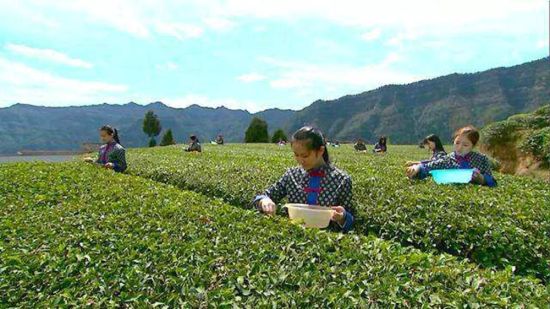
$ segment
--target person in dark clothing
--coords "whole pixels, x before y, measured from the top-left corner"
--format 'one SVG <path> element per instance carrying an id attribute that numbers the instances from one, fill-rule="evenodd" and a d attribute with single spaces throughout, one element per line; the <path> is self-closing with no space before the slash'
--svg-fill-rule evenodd
<path id="1" fill-rule="evenodd" d="M 456 131 L 454 135 L 454 151 L 451 153 L 439 159 L 425 163 L 418 164 L 407 167 L 406 172 L 407 176 L 412 179 L 423 179 L 431 175 L 428 173 L 432 170 L 445 169 L 475 169 L 470 183 L 492 187 L 497 186 L 497 182 L 492 174 L 489 159 L 483 154 L 473 151 L 480 138 L 479 131 L 472 126 L 466 126 Z"/>
<path id="2" fill-rule="evenodd" d="M 428 163 L 428 162 L 440 159 L 446 156 L 447 154 L 441 141 L 439 137 L 434 134 L 430 134 L 421 142 L 422 148 L 426 148 L 430 150 L 432 154 L 430 159 L 421 161 L 407 161 L 405 166 L 409 166 L 424 163 Z"/>
<path id="3" fill-rule="evenodd" d="M 375 144 L 373 151 L 375 153 L 386 153 L 387 151 L 387 140 L 385 136 L 381 136 L 378 142 L 378 143 Z"/>
<path id="4" fill-rule="evenodd" d="M 104 125 L 99 129 L 101 141 L 105 144 L 100 147 L 97 159 L 89 158 L 83 159 L 87 162 L 97 164 L 108 169 L 112 169 L 116 172 L 123 172 L 126 170 L 127 166 L 125 154 L 125 149 L 120 144 L 120 140 L 118 134 L 118 130 L 108 125 Z"/>
<path id="5" fill-rule="evenodd" d="M 352 181 L 349 175 L 331 164 L 326 143 L 321 132 L 317 129 L 310 127 L 303 127 L 294 133 L 291 142 L 291 146 L 299 166 L 288 169 L 280 179 L 261 194 L 255 197 L 252 203 L 261 213 L 271 215 L 276 212 L 276 204 L 286 197 L 289 203 L 315 205 L 329 207 L 334 210 L 331 227 L 346 232 L 351 229 L 354 221 L 352 201 Z"/>
<path id="6" fill-rule="evenodd" d="M 367 147 L 363 139 L 358 139 L 354 146 L 354 148 L 356 151 L 363 152 L 367 151 Z"/>
<path id="7" fill-rule="evenodd" d="M 184 150 L 187 152 L 202 152 L 202 148 L 198 138 L 194 135 L 190 136 L 190 143 L 187 149 Z"/>

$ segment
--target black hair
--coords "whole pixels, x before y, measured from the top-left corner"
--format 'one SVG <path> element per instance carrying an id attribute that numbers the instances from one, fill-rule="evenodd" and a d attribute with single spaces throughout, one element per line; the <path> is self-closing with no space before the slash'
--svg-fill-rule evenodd
<path id="1" fill-rule="evenodd" d="M 322 147 L 324 147 L 323 160 L 328 164 L 330 164 L 330 159 L 326 145 L 326 141 L 322 133 L 319 129 L 309 126 L 304 126 L 295 132 L 292 137 L 292 142 L 299 141 L 306 141 L 306 148 L 310 150 L 318 150 Z"/>
<path id="2" fill-rule="evenodd" d="M 428 144 L 428 142 L 432 141 L 435 145 L 435 150 L 433 151 L 441 151 L 445 152 L 445 150 L 443 145 L 440 139 L 437 135 L 433 134 L 429 134 L 423 141 L 422 144 L 424 145 Z"/>
<path id="3" fill-rule="evenodd" d="M 383 145 L 386 146 L 387 140 L 385 136 L 383 136 L 379 138 L 379 145 Z"/>
<path id="4" fill-rule="evenodd" d="M 100 128 L 100 131 L 104 131 L 113 136 L 113 138 L 116 142 L 116 143 L 120 144 L 120 138 L 119 140 L 118 130 L 109 125 L 105 125 Z"/>
<path id="5" fill-rule="evenodd" d="M 191 134 L 190 139 L 195 142 L 199 142 L 199 141 L 196 135 L 192 135 Z"/>

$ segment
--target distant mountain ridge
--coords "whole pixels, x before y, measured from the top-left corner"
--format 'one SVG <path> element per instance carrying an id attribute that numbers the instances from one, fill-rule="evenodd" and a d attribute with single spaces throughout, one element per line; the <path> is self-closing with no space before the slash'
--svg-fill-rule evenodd
<path id="1" fill-rule="evenodd" d="M 469 124 L 481 127 L 491 122 L 504 119 L 513 114 L 532 111 L 550 102 L 550 58 L 546 58 L 507 68 L 497 68 L 478 73 L 462 74 L 454 74 L 404 85 L 387 85 L 374 90 L 355 95 L 348 95 L 335 100 L 317 101 L 302 110 L 295 113 L 292 118 L 284 127 L 291 132 L 306 123 L 320 127 L 330 137 L 343 140 L 352 140 L 360 136 L 373 142 L 380 135 L 388 135 L 392 143 L 416 143 L 421 138 L 431 133 L 436 133 L 448 141 L 456 128 Z"/>
<path id="2" fill-rule="evenodd" d="M 142 120 L 146 111 L 152 110 L 159 116 L 164 130 L 171 128 L 177 141 L 184 142 L 189 134 L 197 134 L 204 143 L 218 134 L 223 134 L 228 142 L 243 142 L 245 129 L 254 116 L 266 119 L 271 133 L 278 128 L 284 128 L 289 133 L 306 124 L 319 126 L 329 138 L 349 141 L 362 137 L 372 142 L 380 135 L 387 135 L 392 143 L 417 143 L 419 139 L 430 133 L 435 133 L 448 140 L 454 129 L 462 125 L 471 124 L 481 127 L 490 122 L 506 119 L 510 115 L 532 111 L 550 101 L 550 57 L 506 68 L 499 68 L 477 73 L 463 74 L 454 74 L 404 85 L 389 85 L 355 95 L 348 95 L 335 100 L 318 100 L 300 111 L 272 109 L 252 114 L 244 110 L 233 110 L 223 107 L 213 108 L 194 105 L 184 108 L 172 108 L 158 101 L 144 106 L 132 102 L 121 105 L 104 104 L 85 106 L 57 107 L 44 107 L 18 103 L 0 110 L 0 154 L 12 154 L 20 150 L 77 150 L 81 142 L 98 141 L 97 129 L 103 124 L 110 124 L 120 129 L 122 142 L 127 147 L 146 146 L 147 139 L 142 130 Z"/>
<path id="3" fill-rule="evenodd" d="M 255 115 L 267 119 L 271 130 L 282 126 L 281 119 L 286 119 L 294 112 L 289 110 L 271 109 L 255 114 L 242 110 L 231 110 L 224 107 L 212 108 L 194 105 L 184 108 L 172 108 L 160 102 L 156 102 L 146 105 L 141 105 L 132 102 L 121 105 L 102 104 L 98 105 L 71 107 L 43 107 L 24 104 L 16 104 L 10 107 L 0 109 L 0 153 L 11 154 L 23 149 L 28 150 L 77 150 L 81 142 L 98 141 L 98 128 L 103 124 L 110 124 L 119 129 L 123 145 L 129 147 L 137 147 L 146 146 L 147 138 L 142 129 L 142 123 L 144 115 L 148 110 L 152 110 L 159 116 L 163 129 L 162 135 L 165 129 L 172 129 L 177 142 L 186 142 L 189 134 L 197 134 L 203 142 L 214 138 L 220 133 L 224 135 L 227 141 L 232 142 L 242 141 L 247 125 Z"/>

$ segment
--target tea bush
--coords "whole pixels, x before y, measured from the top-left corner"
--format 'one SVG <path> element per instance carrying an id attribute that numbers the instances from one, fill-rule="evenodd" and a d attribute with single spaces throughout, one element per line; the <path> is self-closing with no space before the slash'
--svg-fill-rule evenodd
<path id="1" fill-rule="evenodd" d="M 55 164 L 24 163 L 0 165 L 0 306 L 5 307 L 162 307 L 364 307 L 368 306 L 391 307 L 447 306 L 458 307 L 545 307 L 550 301 L 549 290 L 532 279 L 514 276 L 510 267 L 504 271 L 483 270 L 449 255 L 433 255 L 370 236 L 345 235 L 301 228 L 282 218 L 269 218 L 225 204 L 221 201 L 141 178 L 118 174 L 79 163 Z"/>
<path id="2" fill-rule="evenodd" d="M 392 146 L 386 155 L 355 153 L 349 145 L 338 148 L 330 148 L 329 152 L 336 166 L 348 172 L 353 178 L 356 212 L 355 232 L 364 234 L 373 233 L 385 239 L 395 240 L 426 250 L 445 252 L 470 259 L 484 267 L 498 267 L 515 266 L 519 274 L 534 275 L 546 281 L 550 278 L 550 193 L 548 182 L 506 175 L 496 175 L 500 186 L 492 188 L 471 185 L 439 186 L 430 180 L 412 181 L 405 176 L 403 163 L 407 160 L 418 160 L 429 156 L 427 152 L 412 146 Z M 130 173 L 223 199 L 227 202 L 242 207 L 248 207 L 253 196 L 278 179 L 288 167 L 296 165 L 289 147 L 281 147 L 270 145 L 227 145 L 222 147 L 207 146 L 204 153 L 198 155 L 184 154 L 178 146 L 152 150 L 133 150 L 129 151 Z"/>

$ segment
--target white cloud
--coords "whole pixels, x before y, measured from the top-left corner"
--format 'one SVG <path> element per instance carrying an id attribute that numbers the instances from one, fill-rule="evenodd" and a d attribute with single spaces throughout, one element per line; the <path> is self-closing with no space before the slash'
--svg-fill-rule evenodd
<path id="1" fill-rule="evenodd" d="M 210 17 L 208 18 L 204 18 L 203 21 L 209 28 L 218 31 L 226 31 L 230 30 L 235 27 L 235 23 L 229 19 L 217 17 Z"/>
<path id="2" fill-rule="evenodd" d="M 257 73 L 248 73 L 239 76 L 236 78 L 240 81 L 247 83 L 255 82 L 265 80 L 266 78 L 265 76 Z"/>
<path id="3" fill-rule="evenodd" d="M 386 45 L 392 46 L 395 47 L 399 47 L 403 45 L 405 41 L 411 41 L 416 39 L 419 35 L 419 34 L 413 31 L 409 30 L 405 31 L 400 32 L 396 35 L 386 41 Z"/>
<path id="4" fill-rule="evenodd" d="M 155 66 L 157 70 L 164 71 L 174 71 L 178 69 L 180 67 L 175 63 L 170 61 L 162 64 L 158 64 Z"/>
<path id="5" fill-rule="evenodd" d="M 367 41 L 371 41 L 375 40 L 379 38 L 381 34 L 381 30 L 378 28 L 376 28 L 362 34 L 361 37 L 363 40 Z"/>
<path id="6" fill-rule="evenodd" d="M 6 49 L 17 54 L 33 58 L 50 61 L 66 65 L 75 67 L 79 67 L 88 69 L 93 67 L 92 64 L 83 60 L 71 57 L 63 53 L 50 49 L 43 49 L 35 48 L 23 45 L 7 43 L 5 46 Z"/>
<path id="7" fill-rule="evenodd" d="M 267 31 L 267 27 L 262 25 L 257 26 L 253 27 L 253 31 L 259 33 Z"/>
<path id="8" fill-rule="evenodd" d="M 162 1 L 164 2 L 145 0 L 138 1 L 122 0 L 99 0 L 95 1 L 81 0 L 63 1 L 46 0 L 38 2 L 27 1 L 27 11 L 38 11 L 37 7 L 50 10 L 54 8 L 60 11 L 75 15 L 79 14 L 84 20 L 93 24 L 103 24 L 141 38 L 148 38 L 154 33 L 171 36 L 181 40 L 199 37 L 205 32 L 201 24 L 215 31 L 225 31 L 233 28 L 236 24 L 227 17 L 211 14 L 216 11 L 205 2 L 195 1 L 186 2 L 172 1 Z"/>
<path id="9" fill-rule="evenodd" d="M 96 104 L 109 101 L 116 101 L 117 96 L 127 91 L 127 86 L 94 81 L 88 81 L 66 78 L 33 68 L 21 63 L 16 62 L 0 57 L 0 104 L 7 105 L 18 102 L 54 106 L 60 106 L 90 104 Z"/>
<path id="10" fill-rule="evenodd" d="M 229 1 L 207 0 L 182 1 L 172 0 L 159 1 L 145 0 L 138 1 L 122 0 L 100 0 L 94 1 L 82 0 L 64 1 L 45 0 L 26 2 L 28 11 L 55 8 L 72 13 L 80 14 L 88 21 L 102 23 L 139 37 L 147 37 L 161 24 L 162 33 L 185 38 L 201 36 L 202 32 L 198 30 L 201 24 L 215 31 L 230 30 L 240 18 L 266 19 L 282 21 L 309 20 L 321 20 L 344 26 L 357 27 L 365 31 L 364 39 L 373 39 L 379 36 L 377 29 L 390 30 L 395 32 L 410 31 L 420 36 L 432 34 L 443 36 L 460 33 L 497 33 L 518 34 L 533 33 L 533 27 L 540 25 L 541 20 L 531 18 L 534 13 L 547 12 L 548 6 L 547 0 L 437 0 L 421 0 L 413 1 L 403 0 L 373 1 L 355 0 L 303 0 L 299 1 L 291 0 L 233 0 Z"/>
<path id="11" fill-rule="evenodd" d="M 548 50 L 549 46 L 549 39 L 542 39 L 538 41 L 537 40 L 536 46 L 541 49 L 547 48 Z"/>
<path id="12" fill-rule="evenodd" d="M 322 50 L 324 54 L 328 54 L 332 57 L 353 57 L 357 51 L 353 48 L 350 47 L 335 40 L 331 39 L 321 38 L 323 39 L 315 39 L 313 43 L 318 50 Z"/>
<path id="13" fill-rule="evenodd" d="M 17 17 L 18 20 L 23 20 L 32 23 L 36 27 L 54 29 L 61 27 L 59 21 L 53 18 L 47 16 L 43 11 L 37 10 L 32 10 L 27 7 L 26 3 L 22 1 L 2 1 L 1 4 L 2 8 L 1 12 L 9 15 L 13 17 Z"/>
<path id="14" fill-rule="evenodd" d="M 128 0 L 119 0 L 115 1 L 107 0 L 100 0 L 90 1 L 86 0 L 56 1 L 51 0 L 38 3 L 46 7 L 55 7 L 62 10 L 79 13 L 85 16 L 89 21 L 107 24 L 121 31 L 129 33 L 138 37 L 148 37 L 150 32 L 146 23 L 147 19 L 146 17 L 151 3 L 144 2 L 138 3 Z"/>
<path id="15" fill-rule="evenodd" d="M 234 18 L 245 17 L 291 23 L 297 20 L 308 21 L 323 21 L 346 27 L 353 27 L 363 31 L 362 40 L 374 40 L 379 38 L 382 33 L 394 36 L 384 42 L 390 47 L 402 47 L 412 40 L 416 42 L 431 39 L 446 38 L 450 40 L 460 36 L 473 37 L 498 34 L 510 37 L 529 36 L 545 31 L 541 24 L 548 24 L 547 14 L 548 8 L 548 0 L 486 0 L 482 1 L 472 0 L 420 0 L 414 1 L 402 0 L 374 1 L 354 0 L 343 0 L 336 2 L 329 0 L 304 0 L 300 1 L 286 0 L 261 1 L 245 0 L 234 0 L 220 4 L 225 15 Z"/>
<path id="16" fill-rule="evenodd" d="M 261 57 L 260 60 L 272 65 L 281 69 L 279 76 L 270 81 L 270 87 L 277 89 L 294 89 L 303 93 L 310 93 L 309 89 L 340 89 L 343 87 L 356 89 L 358 91 L 375 88 L 386 84 L 405 83 L 411 83 L 424 77 L 393 69 L 391 66 L 402 59 L 397 53 L 390 53 L 379 63 L 356 67 L 344 65 L 322 65 L 291 61 L 284 61 L 268 57 Z"/>
<path id="17" fill-rule="evenodd" d="M 329 92 L 350 93 L 350 88 L 361 91 L 389 83 L 403 83 L 427 77 L 409 73 L 394 65 L 400 61 L 400 55 L 407 56 L 407 51 L 401 48 L 411 41 L 425 45 L 429 42 L 440 42 L 444 53 L 451 49 L 442 44 L 462 44 L 458 39 L 467 38 L 476 39 L 493 35 L 510 38 L 528 35 L 533 48 L 548 48 L 547 40 L 536 40 L 546 34 L 547 28 L 541 27 L 541 12 L 545 12 L 543 24 L 547 24 L 548 0 L 420 0 L 416 1 L 396 0 L 381 1 L 343 0 L 336 2 L 329 0 L 267 0 L 263 1 L 243 0 L 220 1 L 216 0 L 157 1 L 151 0 L 100 0 L 91 2 L 87 0 L 62 1 L 52 0 L 24 0 L 18 1 L 6 1 L 1 10 L 12 7 L 37 13 L 35 18 L 13 12 L 23 20 L 33 20 L 32 27 L 59 27 L 59 33 L 71 26 L 63 16 L 83 22 L 82 28 L 91 28 L 94 35 L 108 27 L 145 39 L 162 35 L 182 40 L 204 37 L 204 41 L 212 42 L 207 32 L 233 30 L 238 25 L 250 30 L 260 32 L 274 29 L 282 23 L 288 22 L 300 34 L 310 35 L 312 47 L 326 54 L 331 54 L 332 59 L 342 59 L 343 63 L 324 63 L 304 58 L 293 61 L 270 58 L 263 59 L 268 68 L 261 68 L 269 77 L 269 86 L 276 89 L 291 89 L 296 95 L 304 97 L 321 96 Z M 346 48 L 355 56 L 365 51 L 343 43 L 347 42 L 345 37 L 340 41 L 341 28 L 333 25 L 348 27 L 349 33 L 360 34 L 356 39 L 381 42 L 381 46 L 376 46 L 380 51 L 387 47 L 400 53 L 388 54 L 387 58 L 373 64 L 361 63 L 356 65 L 350 64 L 356 57 L 346 57 Z M 62 77 L 49 75 L 55 80 L 82 82 L 84 91 L 76 90 L 74 101 L 85 101 L 83 97 L 95 97 L 88 92 L 83 95 L 92 84 L 99 88 L 99 95 L 106 93 L 117 93 L 106 83 L 67 80 Z M 215 99 L 201 95 L 180 97 L 176 102 L 188 102 L 192 99 L 211 105 L 249 104 L 253 108 L 256 102 L 245 102 L 229 99 Z M 49 60 L 72 64 L 77 67 L 87 67 L 86 61 L 78 64 L 78 60 L 55 51 L 47 53 Z M 321 24 L 335 30 L 330 42 L 326 37 L 317 38 L 314 31 L 306 27 L 311 22 L 314 26 Z M 236 78 L 244 83 L 268 79 L 259 73 L 247 73 Z M 7 85 L 14 85 L 15 80 L 0 83 L 0 97 L 16 92 Z M 452 61 L 466 61 L 476 52 L 453 54 Z M 177 64 L 156 62 L 158 70 L 177 70 Z M 38 85 L 25 86 L 31 97 L 36 97 Z M 21 98 L 16 100 L 26 100 L 27 93 L 21 92 Z M 57 96 L 63 96 L 63 91 L 53 92 Z M 0 72 L 4 80 L 8 75 L 4 72 Z M 86 32 L 76 34 L 86 37 Z"/>
<path id="18" fill-rule="evenodd" d="M 547 9 L 547 0 L 486 0 L 481 2 L 476 0 L 464 0 L 460 1 L 450 0 L 419 0 L 415 1 L 399 0 L 392 0 L 375 2 L 360 0 L 341 0 L 337 2 L 330 0 L 304 0 L 300 1 L 286 0 L 257 1 L 253 0 L 234 0 L 218 4 L 221 8 L 217 9 L 229 16 L 251 16 L 256 18 L 275 19 L 298 19 L 317 18 L 348 26 L 372 27 L 376 25 L 397 26 L 409 26 L 416 25 L 428 30 L 435 25 L 447 29 L 455 29 L 459 26 L 477 27 L 481 24 L 489 24 L 493 21 L 499 21 L 501 26 L 505 26 L 506 18 L 519 14 L 527 16 L 529 12 Z"/>
<path id="19" fill-rule="evenodd" d="M 197 26 L 189 24 L 177 23 L 170 23 L 160 22 L 156 24 L 156 32 L 167 35 L 172 36 L 180 40 L 184 40 L 189 39 L 196 38 L 200 37 L 203 33 L 203 29 Z"/>

